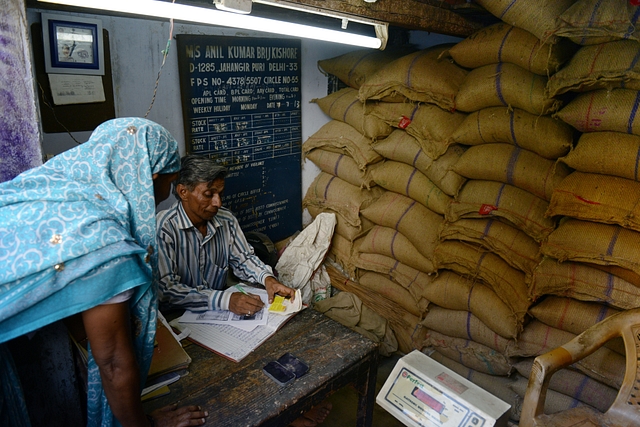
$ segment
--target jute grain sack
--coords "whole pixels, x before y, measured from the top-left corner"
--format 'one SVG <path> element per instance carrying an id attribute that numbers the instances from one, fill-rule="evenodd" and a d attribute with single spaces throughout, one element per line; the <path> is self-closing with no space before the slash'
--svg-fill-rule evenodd
<path id="1" fill-rule="evenodd" d="M 546 325 L 534 319 L 526 325 L 518 341 L 517 346 L 510 347 L 507 355 L 513 357 L 517 356 L 524 357 L 535 357 L 557 348 L 573 339 L 576 335 Z M 625 357 L 602 346 L 593 353 L 572 366 L 594 379 L 616 388 L 621 386 L 625 371 Z"/>
<path id="2" fill-rule="evenodd" d="M 447 357 L 435 351 L 428 355 L 434 360 L 450 369 L 485 390 L 512 406 L 512 408 L 516 406 L 516 399 L 520 398 L 511 390 L 507 386 L 516 380 L 512 376 L 508 377 L 504 376 L 490 375 L 483 372 L 477 371 Z M 513 419 L 511 415 L 509 418 Z"/>
<path id="3" fill-rule="evenodd" d="M 402 57 L 386 65 L 369 78 L 359 89 L 359 97 L 361 101 L 374 100 L 381 100 L 391 102 L 401 102 L 407 99 L 414 101 L 434 104 L 446 110 L 455 110 L 454 99 L 459 87 L 468 72 L 457 65 L 448 57 L 440 57 L 442 53 L 450 48 L 451 44 L 443 44 L 419 51 Z"/>
<path id="4" fill-rule="evenodd" d="M 566 261 L 561 263 L 552 258 L 545 257 L 533 273 L 529 289 L 531 301 L 536 301 L 544 295 L 556 295 L 583 301 L 592 301 L 602 303 L 623 310 L 640 307 L 640 288 L 617 276 L 584 263 Z"/>
<path id="5" fill-rule="evenodd" d="M 434 250 L 434 257 L 437 268 L 452 270 L 464 276 L 474 279 L 479 278 L 494 291 L 497 296 L 512 310 L 517 321 L 521 322 L 529 308 L 528 293 L 524 273 L 510 266 L 495 254 L 483 250 L 479 247 L 460 242 L 450 241 L 444 241 Z"/>
<path id="6" fill-rule="evenodd" d="M 373 149 L 387 159 L 405 163 L 412 166 L 420 171 L 443 191 L 448 195 L 452 196 L 456 195 L 466 179 L 458 174 L 450 170 L 451 166 L 456 162 L 465 150 L 463 146 L 456 144 L 451 145 L 444 154 L 440 156 L 435 160 L 424 151 L 417 139 L 402 130 L 398 129 L 393 132 L 386 138 L 373 143 Z"/>
<path id="7" fill-rule="evenodd" d="M 553 296 L 549 296 L 530 308 L 530 314 L 538 320 L 549 326 L 569 332 L 578 335 L 590 327 L 610 316 L 621 311 L 598 303 L 580 301 L 570 298 L 566 298 Z M 605 346 L 611 350 L 623 355 L 625 354 L 624 344 L 622 338 L 618 337 L 607 342 Z"/>
<path id="8" fill-rule="evenodd" d="M 539 252 L 539 244 L 524 232 L 506 223 L 500 221 L 496 217 L 486 219 L 460 219 L 454 222 L 448 222 L 444 224 L 440 235 L 441 240 L 459 240 L 480 245 L 499 256 L 511 266 L 528 274 L 532 273 L 542 258 Z"/>
<path id="9" fill-rule="evenodd" d="M 452 199 L 422 173 L 415 168 L 407 164 L 393 161 L 384 161 L 371 170 L 371 176 L 378 185 L 390 191 L 405 195 L 419 202 L 429 209 L 439 214 L 444 214 L 451 200 Z"/>
<path id="10" fill-rule="evenodd" d="M 376 118 L 365 114 L 365 107 L 357 97 L 358 91 L 352 88 L 344 88 L 338 91 L 319 99 L 313 99 L 311 102 L 317 103 L 323 112 L 333 119 L 343 122 L 350 125 L 360 133 L 370 139 L 385 138 L 393 129 L 389 126 Z"/>
<path id="11" fill-rule="evenodd" d="M 335 57 L 318 61 L 318 67 L 325 72 L 333 75 L 350 87 L 357 89 L 365 82 L 368 77 L 372 75 L 387 64 L 400 57 L 410 53 L 410 48 L 396 48 L 392 49 L 387 49 L 383 51 L 370 49 L 363 49 L 354 51 Z"/>
<path id="12" fill-rule="evenodd" d="M 572 146 L 575 132 L 572 127 L 560 120 L 547 116 L 540 116 L 529 113 L 521 109 L 504 107 L 489 107 L 469 114 L 465 120 L 451 136 L 451 142 L 467 145 L 477 145 L 491 143 L 508 142 L 514 145 L 534 152 L 547 159 L 555 159 L 568 153 Z"/>
<path id="13" fill-rule="evenodd" d="M 608 0 L 604 2 L 597 0 L 580 0 L 559 14 L 557 21 L 556 35 L 568 38 L 578 44 L 584 45 L 597 44 L 620 39 L 640 40 L 640 32 L 637 28 L 637 5 L 627 0 Z"/>
<path id="14" fill-rule="evenodd" d="M 553 36 L 555 28 L 555 21 L 557 17 L 570 7 L 577 0 L 543 0 L 533 1 L 493 0 L 479 0 L 476 2 L 495 16 L 507 23 L 528 31 L 546 43 L 553 43 L 557 41 L 557 37 Z"/>
<path id="15" fill-rule="evenodd" d="M 607 410 L 616 398 L 618 391 L 607 385 L 599 382 L 572 368 L 558 370 L 551 378 L 549 384 L 549 389 L 574 398 L 603 412 Z M 525 378 L 529 378 L 534 360 L 534 358 L 525 358 L 513 364 L 520 375 Z"/>
<path id="16" fill-rule="evenodd" d="M 370 271 L 376 272 L 384 275 L 402 286 L 409 291 L 416 301 L 423 298 L 424 289 L 433 279 L 434 275 L 428 274 L 408 266 L 393 258 L 384 255 L 372 253 L 364 253 L 360 252 L 354 258 L 354 263 L 358 269 L 358 274 Z"/>
<path id="17" fill-rule="evenodd" d="M 336 220 L 335 232 L 350 241 L 353 241 L 367 233 L 375 224 L 360 215 L 360 226 L 352 226 L 340 213 L 314 205 L 306 205 L 306 208 L 313 219 L 319 214 L 323 212 L 330 212 L 335 214 Z"/>
<path id="18" fill-rule="evenodd" d="M 416 248 L 422 255 L 428 258 L 433 258 L 433 251 L 439 240 L 438 234 L 443 222 L 443 217 L 410 198 L 394 192 L 388 191 L 377 200 L 361 211 L 362 216 L 376 224 L 395 229 L 404 235 Z"/>
<path id="19" fill-rule="evenodd" d="M 550 200 L 554 190 L 570 172 L 569 168 L 564 165 L 542 157 L 534 152 L 516 147 L 510 144 L 500 143 L 484 144 L 470 147 L 452 167 L 453 171 L 469 179 L 474 179 L 496 181 L 512 185 L 529 192 L 545 200 Z"/>
<path id="20" fill-rule="evenodd" d="M 400 305 L 403 309 L 416 316 L 421 317 L 426 312 L 429 301 L 423 297 L 417 300 L 412 296 L 410 292 L 400 285 L 386 277 L 378 273 L 372 272 L 366 272 L 360 276 L 358 280 L 361 285 L 368 290 L 377 294 L 381 297 L 388 299 Z"/>
<path id="21" fill-rule="evenodd" d="M 364 170 L 369 165 L 381 161 L 382 157 L 374 151 L 371 145 L 371 140 L 360 133 L 353 127 L 343 122 L 336 120 L 332 120 L 321 127 L 317 132 L 312 135 L 303 143 L 302 150 L 305 155 L 313 149 L 320 148 L 337 153 L 346 154 L 353 158 L 360 169 Z"/>
<path id="22" fill-rule="evenodd" d="M 505 355 L 509 347 L 514 345 L 514 341 L 503 337 L 499 335 L 482 322 L 473 314 L 465 310 L 452 310 L 443 308 L 433 304 L 429 307 L 429 311 L 421 322 L 421 325 L 431 331 L 435 331 L 445 335 L 458 338 L 471 340 L 491 348 Z"/>
<path id="23" fill-rule="evenodd" d="M 547 82 L 547 77 L 535 74 L 516 65 L 508 63 L 499 63 L 483 66 L 472 70 L 466 77 L 460 87 L 455 99 L 456 108 L 461 111 L 468 112 L 478 111 L 484 108 L 502 106 L 522 109 L 530 113 L 538 115 L 548 114 L 557 110 L 562 103 L 558 100 L 547 97 L 545 93 Z"/>
<path id="24" fill-rule="evenodd" d="M 374 187 L 369 190 L 359 188 L 337 177 L 331 175 L 321 171 L 309 187 L 303 201 L 303 207 L 313 206 L 325 210 L 333 211 L 340 214 L 351 225 L 357 227 L 361 225 L 360 214 L 360 210 L 366 207 L 379 197 L 385 192 L 382 188 Z"/>
<path id="25" fill-rule="evenodd" d="M 534 239 L 539 242 L 555 229 L 555 221 L 551 218 L 544 217 L 548 206 L 548 202 L 526 191 L 510 185 L 491 181 L 475 180 L 469 180 L 465 184 L 454 201 L 450 204 L 445 216 L 447 220 L 452 222 L 462 218 L 482 218 L 499 217 L 508 221 Z"/>
<path id="26" fill-rule="evenodd" d="M 482 66 L 503 62 L 512 63 L 536 74 L 547 76 L 556 72 L 564 62 L 570 58 L 573 51 L 567 44 L 562 42 L 555 44 L 544 43 L 529 31 L 501 22 L 479 30 L 451 48 L 449 52 L 456 63 L 466 68 L 478 68 Z"/>
<path id="27" fill-rule="evenodd" d="M 611 90 L 596 90 L 580 94 L 554 115 L 581 132 L 591 132 L 612 131 L 640 135 L 640 120 L 636 113 L 637 105 L 640 100 L 640 91 L 625 89 L 615 89 Z"/>
<path id="28" fill-rule="evenodd" d="M 507 339 L 516 339 L 518 334 L 521 330 L 524 315 L 517 317 L 510 308 L 496 295 L 494 291 L 479 280 L 467 278 L 451 271 L 442 270 L 424 290 L 424 297 L 431 302 L 443 308 L 453 310 L 461 310 L 470 312 L 493 331 Z"/>
<path id="29" fill-rule="evenodd" d="M 458 112 L 449 112 L 431 104 L 420 104 L 380 102 L 366 108 L 367 114 L 377 118 L 396 128 L 403 129 L 410 135 L 414 137 L 429 156 L 435 159 L 445 152 L 449 144 L 450 137 L 465 119 L 466 114 Z"/>
<path id="30" fill-rule="evenodd" d="M 381 297 L 369 291 L 358 283 L 347 278 L 336 269 L 327 265 L 327 271 L 331 280 L 332 287 L 342 291 L 351 292 L 361 299 L 364 304 L 378 314 L 389 321 L 398 343 L 399 350 L 407 354 L 419 346 L 413 342 L 413 331 L 419 327 L 419 322 L 420 318 L 411 314 L 392 301 Z"/>
<path id="31" fill-rule="evenodd" d="M 637 63 L 640 52 L 640 46 L 638 41 L 628 40 L 622 40 L 590 46 L 585 46 L 578 50 L 566 66 L 557 73 L 550 77 L 547 86 L 548 96 L 555 96 L 571 91 L 581 92 L 600 89 L 624 88 L 635 90 L 640 90 L 640 64 Z"/>
<path id="32" fill-rule="evenodd" d="M 555 190 L 547 212 L 547 216 L 560 215 L 567 216 L 584 220 L 613 224 L 617 224 L 636 231 L 640 231 L 640 207 L 638 203 L 640 199 L 640 182 L 614 176 L 575 172 L 567 176 Z"/>
<path id="33" fill-rule="evenodd" d="M 640 156 L 640 136 L 616 132 L 590 132 L 581 135 L 575 148 L 559 160 L 572 168 L 582 172 L 617 176 L 638 181 L 640 180 L 640 170 L 637 166 L 637 160 Z"/>
<path id="34" fill-rule="evenodd" d="M 640 233 L 619 226 L 567 218 L 566 217 L 541 245 L 541 250 L 543 254 L 562 261 L 567 260 L 592 263 L 602 265 L 612 265 L 619 266 L 640 274 Z"/>
<path id="35" fill-rule="evenodd" d="M 338 177 L 349 183 L 358 187 L 369 188 L 376 184 L 369 176 L 368 171 L 362 171 L 354 160 L 346 154 L 340 154 L 325 150 L 320 149 L 314 149 L 307 153 L 306 157 L 314 163 L 320 169 L 325 172 Z"/>
<path id="36" fill-rule="evenodd" d="M 495 376 L 508 376 L 513 371 L 512 360 L 508 358 L 499 352 L 491 348 L 470 340 L 453 337 L 442 334 L 436 331 L 426 331 L 425 336 L 425 348 L 422 352 L 433 350 L 450 359 L 458 361 L 465 366 L 479 372 Z"/>
<path id="37" fill-rule="evenodd" d="M 366 337 L 381 344 L 379 348 L 382 355 L 390 355 L 397 350 L 398 344 L 388 321 L 364 305 L 360 299 L 354 294 L 347 292 L 341 292 L 334 296 L 314 303 L 313 308 L 318 311 L 333 319 Z"/>
<path id="38" fill-rule="evenodd" d="M 391 228 L 375 225 L 363 239 L 358 252 L 380 254 L 393 258 L 411 267 L 426 273 L 431 273 L 435 271 L 435 267 L 432 259 L 424 257 L 406 237 L 399 232 Z"/>
<path id="39" fill-rule="evenodd" d="M 353 257 L 359 242 L 359 240 L 352 242 L 340 235 L 334 230 L 334 232 L 329 250 L 329 258 L 333 259 L 349 276 L 354 277 L 356 273 L 356 269 L 352 261 Z"/>
<path id="40" fill-rule="evenodd" d="M 594 408 L 574 397 L 547 388 L 544 404 L 544 414 L 553 414 L 569 410 L 575 408 L 589 408 L 593 410 Z M 523 399 L 525 395 L 529 380 L 526 378 L 518 377 L 509 387 Z"/>

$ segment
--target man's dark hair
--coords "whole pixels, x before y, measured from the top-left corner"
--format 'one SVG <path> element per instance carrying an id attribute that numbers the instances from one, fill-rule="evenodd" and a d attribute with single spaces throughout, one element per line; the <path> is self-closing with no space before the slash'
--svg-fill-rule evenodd
<path id="1" fill-rule="evenodd" d="M 181 158 L 181 167 L 178 178 L 174 182 L 173 193 L 177 199 L 180 199 L 177 190 L 178 183 L 184 185 L 189 191 L 193 191 L 198 184 L 203 183 L 212 184 L 215 179 L 225 177 L 227 173 L 227 169 L 219 165 L 212 159 L 206 156 L 200 155 L 189 154 Z"/>

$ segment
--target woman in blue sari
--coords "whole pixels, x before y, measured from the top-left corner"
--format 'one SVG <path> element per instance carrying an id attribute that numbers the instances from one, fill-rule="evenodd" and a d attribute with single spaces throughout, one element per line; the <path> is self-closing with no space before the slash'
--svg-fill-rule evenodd
<path id="1" fill-rule="evenodd" d="M 153 351 L 157 302 L 152 278 L 155 271 L 155 206 L 166 197 L 180 165 L 177 141 L 161 126 L 144 118 L 122 118 L 108 121 L 97 127 L 87 142 L 55 157 L 42 166 L 27 171 L 10 181 L 0 184 L 0 297 L 0 344 L 74 314 L 81 312 L 89 343 L 90 355 L 88 370 L 88 426 L 99 426 L 200 425 L 208 414 L 197 407 L 168 408 L 154 412 L 151 417 L 144 414 L 140 400 L 141 385 L 145 380 Z M 15 394 L 8 389 L 18 384 L 5 351 L 1 358 L 0 372 L 3 376 L 0 403 Z"/>

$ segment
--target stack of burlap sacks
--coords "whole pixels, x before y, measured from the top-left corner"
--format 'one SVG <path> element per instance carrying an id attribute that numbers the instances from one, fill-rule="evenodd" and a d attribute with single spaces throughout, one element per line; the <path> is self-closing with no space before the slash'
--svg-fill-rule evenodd
<path id="1" fill-rule="evenodd" d="M 303 202 L 313 216 L 325 209 L 339 214 L 331 255 L 342 267 L 342 273 L 329 269 L 334 287 L 354 293 L 391 324 L 403 353 L 417 348 L 513 405 L 511 418 L 517 421 L 533 358 L 560 345 L 611 314 L 640 305 L 640 182 L 640 125 L 634 120 L 640 101 L 639 59 L 640 45 L 632 21 L 637 8 L 622 0 L 608 2 L 567 0 L 532 2 L 477 0 L 487 10 L 505 21 L 482 30 L 454 46 L 439 46 L 410 54 L 357 52 L 321 62 L 319 66 L 351 87 L 315 101 L 333 120 L 302 145 L 306 156 L 323 170 L 309 190 Z M 605 411 L 615 398 L 625 371 L 624 347 L 618 339 L 577 364 L 554 375 L 547 398 L 547 414 L 584 404 Z"/>

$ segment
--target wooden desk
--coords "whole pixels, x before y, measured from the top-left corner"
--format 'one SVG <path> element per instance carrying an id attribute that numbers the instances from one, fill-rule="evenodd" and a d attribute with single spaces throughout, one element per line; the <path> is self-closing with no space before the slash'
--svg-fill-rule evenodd
<path id="1" fill-rule="evenodd" d="M 296 315 L 274 335 L 238 364 L 194 344 L 185 347 L 192 360 L 188 375 L 170 385 L 171 394 L 144 403 L 145 412 L 149 412 L 172 403 L 183 405 L 199 405 L 210 413 L 205 426 L 269 426 L 282 427 L 287 425 L 333 392 L 349 384 L 353 385 L 359 394 L 357 427 L 371 426 L 373 412 L 378 358 L 378 344 L 311 309 L 306 309 Z M 286 352 L 290 352 L 305 361 L 310 367 L 309 373 L 282 388 L 262 372 L 263 366 L 268 362 L 276 359 Z"/>

